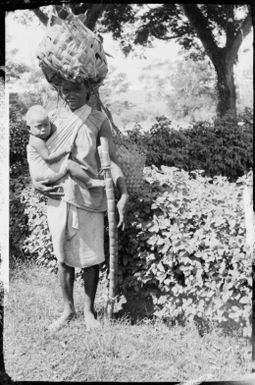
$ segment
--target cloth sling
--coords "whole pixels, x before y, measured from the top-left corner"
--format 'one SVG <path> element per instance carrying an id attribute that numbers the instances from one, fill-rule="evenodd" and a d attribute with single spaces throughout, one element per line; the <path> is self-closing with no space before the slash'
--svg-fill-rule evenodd
<path id="1" fill-rule="evenodd" d="M 86 105 L 74 112 L 67 110 L 60 111 L 57 114 L 56 111 L 50 112 L 49 116 L 51 123 L 56 124 L 56 129 L 46 142 L 49 153 L 52 153 L 69 143 L 73 144 L 80 128 L 85 122 L 91 111 L 91 107 Z M 43 159 L 34 147 L 29 144 L 27 146 L 27 157 L 31 178 L 35 180 L 42 180 L 46 179 L 51 175 L 59 171 L 68 158 L 69 154 L 66 155 L 56 162 L 49 164 Z M 61 124 L 57 125 L 58 116 L 61 112 Z"/>

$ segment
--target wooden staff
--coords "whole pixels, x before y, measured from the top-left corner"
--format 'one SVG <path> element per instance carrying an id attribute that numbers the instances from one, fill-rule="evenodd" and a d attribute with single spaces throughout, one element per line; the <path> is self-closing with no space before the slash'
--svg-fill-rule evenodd
<path id="1" fill-rule="evenodd" d="M 109 146 L 107 138 L 100 138 L 100 145 L 98 149 L 101 162 L 101 171 L 104 175 L 106 195 L 107 199 L 107 210 L 109 229 L 109 290 L 107 302 L 106 307 L 106 313 L 109 319 L 113 318 L 113 314 L 116 292 L 117 271 L 118 265 L 118 250 L 117 227 L 115 213 L 115 205 L 114 188 L 113 181 L 111 173 L 111 163 L 109 153 Z"/>

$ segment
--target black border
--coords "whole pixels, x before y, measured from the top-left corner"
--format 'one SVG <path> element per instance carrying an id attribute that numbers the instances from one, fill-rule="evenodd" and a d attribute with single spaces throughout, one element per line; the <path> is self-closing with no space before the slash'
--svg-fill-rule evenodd
<path id="1" fill-rule="evenodd" d="M 83 3 L 84 1 L 69 0 L 71 1 L 63 0 L 0 0 L 0 77 L 3 82 L 5 79 L 5 72 L 4 68 L 5 64 L 5 18 L 6 12 L 13 11 L 20 9 L 32 9 L 53 4 L 76 3 Z M 3 348 L 3 337 L 4 315 L 4 308 L 3 303 L 0 302 L 0 314 L 2 314 L 3 323 L 0 322 L 0 384 L 17 384 L 21 385 L 36 384 L 49 385 L 47 384 L 66 383 L 64 382 L 24 381 L 13 382 L 5 371 Z M 252 334 L 251 338 L 252 350 L 252 373 L 255 373 L 255 292 L 255 261 L 253 261 L 252 268 Z M 205 385 L 255 385 L 255 376 L 253 380 L 227 381 L 212 381 L 200 383 Z M 250 5 L 252 9 L 253 31 L 253 40 L 255 40 L 255 34 L 254 30 L 255 22 L 255 4 L 251 1 L 245 2 L 240 1 L 231 3 Z M 255 62 L 254 51 L 253 52 L 253 89 L 255 95 L 255 83 L 254 79 L 255 75 L 255 70 L 254 66 Z M 185 385 L 188 381 L 184 382 L 178 381 L 180 382 L 166 382 L 170 384 L 181 384 Z M 131 3 L 145 3 L 147 2 L 139 1 L 131 1 L 127 3 Z M 89 1 L 85 3 L 99 3 L 104 1 Z M 80 384 L 83 382 L 66 382 L 68 384 Z M 208 1 L 211 4 L 221 4 L 221 2 Z M 255 184 L 255 178 L 253 172 L 253 189 Z M 191 384 L 198 385 L 199 382 L 191 381 Z M 255 213 L 255 203 L 253 199 L 253 210 Z M 116 2 L 107 0 L 107 3 L 118 3 Z M 155 384 L 162 384 L 162 382 L 151 382 Z M 204 1 L 197 3 L 205 4 L 208 2 Z M 255 111 L 253 114 L 253 121 L 255 121 Z M 143 382 L 135 382 L 138 384 L 143 384 Z M 153 1 L 149 1 L 148 3 L 153 3 Z M 222 2 L 223 4 L 227 4 L 227 2 Z M 112 382 L 103 382 L 107 384 Z M 115 382 L 118 383 L 123 384 L 123 382 Z M 162 3 L 156 1 L 155 3 Z M 0 264 L 1 262 L 1 255 L 0 257 Z"/>

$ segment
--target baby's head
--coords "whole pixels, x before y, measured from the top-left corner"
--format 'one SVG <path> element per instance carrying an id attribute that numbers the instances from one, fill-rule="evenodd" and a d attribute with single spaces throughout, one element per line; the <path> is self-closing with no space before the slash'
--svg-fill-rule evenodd
<path id="1" fill-rule="evenodd" d="M 47 112 L 41 105 L 35 105 L 31 107 L 30 107 L 26 114 L 25 119 L 27 124 L 30 128 L 30 130 L 31 134 L 42 139 L 47 139 L 51 132 L 51 128 L 50 123 Z"/>

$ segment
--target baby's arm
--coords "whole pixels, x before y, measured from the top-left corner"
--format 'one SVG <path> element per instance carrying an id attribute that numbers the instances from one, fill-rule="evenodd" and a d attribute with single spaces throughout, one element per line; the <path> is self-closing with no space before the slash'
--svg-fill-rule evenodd
<path id="1" fill-rule="evenodd" d="M 67 170 L 71 175 L 71 176 L 76 178 L 80 180 L 85 183 L 88 188 L 100 187 L 104 187 L 105 185 L 104 180 L 90 178 L 86 172 L 82 167 L 82 166 L 75 162 L 69 159 L 68 158 L 67 165 Z"/>
<path id="2" fill-rule="evenodd" d="M 58 150 L 57 150 L 50 154 L 49 153 L 47 146 L 44 140 L 41 139 L 34 136 L 30 138 L 30 144 L 34 147 L 35 147 L 38 152 L 43 159 L 48 163 L 50 164 L 56 162 L 71 151 L 71 146 L 64 146 Z"/>

